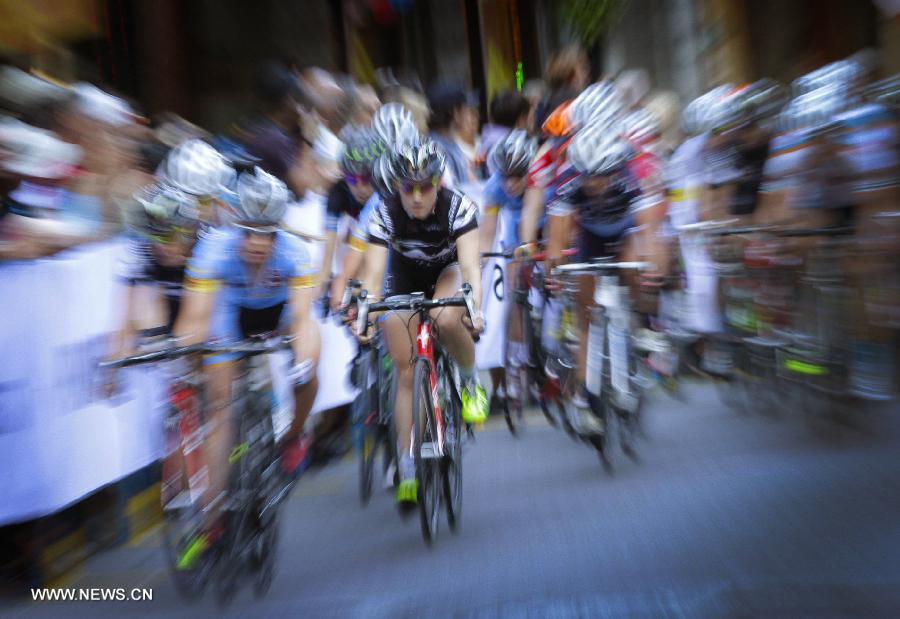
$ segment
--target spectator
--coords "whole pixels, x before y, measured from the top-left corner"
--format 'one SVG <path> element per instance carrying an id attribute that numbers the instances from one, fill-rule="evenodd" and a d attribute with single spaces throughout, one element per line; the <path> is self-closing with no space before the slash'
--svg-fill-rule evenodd
<path id="1" fill-rule="evenodd" d="M 249 153 L 260 159 L 260 167 L 285 182 L 296 195 L 303 195 L 306 189 L 302 171 L 298 166 L 301 150 L 312 141 L 310 124 L 303 107 L 308 108 L 308 101 L 299 78 L 282 64 L 271 63 L 264 66 L 258 85 L 257 93 L 261 108 L 260 117 L 250 125 L 246 133 L 246 146 Z"/>
<path id="2" fill-rule="evenodd" d="M 78 147 L 62 141 L 53 133 L 7 118 L 0 125 L 0 185 L 9 192 L 4 196 L 3 207 L 0 213 L 0 259 L 30 259 L 48 255 L 88 240 L 86 230 L 65 211 L 67 193 L 63 186 L 74 174 L 83 151 Z"/>
<path id="3" fill-rule="evenodd" d="M 454 185 L 458 186 L 477 180 L 475 168 L 476 160 L 478 121 L 478 100 L 474 93 L 465 91 L 461 86 L 452 84 L 437 84 L 430 89 L 428 99 L 431 109 L 430 126 L 431 132 L 430 137 L 444 149 L 451 178 Z"/>
<path id="4" fill-rule="evenodd" d="M 538 104 L 535 116 L 535 128 L 538 133 L 546 118 L 563 103 L 572 99 L 586 87 L 590 74 L 590 65 L 586 54 L 579 47 L 573 46 L 562 50 L 553 56 L 548 64 L 545 74 L 548 91 L 543 100 Z"/>
<path id="5" fill-rule="evenodd" d="M 513 129 L 526 129 L 530 110 L 530 105 L 527 99 L 517 91 L 511 89 L 502 91 L 495 96 L 490 105 L 490 122 L 482 128 L 481 140 L 478 152 L 478 161 L 488 163 L 488 155 L 492 147 Z M 489 169 L 490 174 L 494 171 Z"/>

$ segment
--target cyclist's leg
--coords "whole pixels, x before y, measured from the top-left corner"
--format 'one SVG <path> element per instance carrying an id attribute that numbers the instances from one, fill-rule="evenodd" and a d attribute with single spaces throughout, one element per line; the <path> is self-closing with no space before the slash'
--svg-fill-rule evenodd
<path id="1" fill-rule="evenodd" d="M 577 277 L 578 290 L 576 297 L 576 310 L 578 321 L 580 337 L 576 361 L 577 362 L 576 377 L 579 385 L 584 385 L 586 380 L 587 356 L 587 336 L 589 329 L 593 305 L 594 285 L 594 277 L 590 275 L 582 275 Z"/>
<path id="2" fill-rule="evenodd" d="M 219 354 L 205 358 L 203 362 L 206 385 L 207 416 L 205 445 L 210 477 L 210 486 L 207 499 L 212 500 L 219 496 L 226 488 L 230 469 L 228 460 L 234 441 L 234 430 L 232 422 L 231 407 L 233 397 L 232 388 L 236 370 L 236 354 Z M 240 339 L 239 311 L 237 307 L 227 306 L 223 304 L 214 310 L 209 336 L 212 341 L 233 341 Z"/>
<path id="3" fill-rule="evenodd" d="M 594 277 L 590 275 L 581 275 L 577 277 L 578 290 L 576 296 L 576 314 L 578 322 L 579 334 L 581 335 L 576 358 L 576 378 L 579 385 L 584 385 L 586 380 L 587 356 L 587 336 L 589 329 L 592 309 L 594 305 L 593 297 L 594 293 Z M 576 262 L 587 262 L 594 258 L 600 257 L 606 254 L 605 242 L 600 238 L 582 229 L 577 241 L 578 253 L 576 257 Z"/>
<path id="4" fill-rule="evenodd" d="M 228 461 L 234 442 L 234 430 L 231 420 L 232 385 L 235 377 L 235 362 L 230 359 L 214 359 L 205 364 L 207 403 L 206 436 L 204 443 L 209 472 L 209 488 L 204 500 L 207 505 L 226 490 L 230 468 Z M 216 517 L 218 509 L 210 510 L 211 520 Z"/>
<path id="5" fill-rule="evenodd" d="M 488 405 L 486 394 L 478 379 L 475 364 L 475 344 L 462 319 L 466 308 L 456 307 L 446 307 L 431 312 L 437 325 L 440 342 L 457 364 L 463 383 L 463 419 L 469 423 L 480 423 L 487 417 Z M 443 269 L 435 285 L 434 298 L 444 298 L 456 296 L 462 283 L 462 278 L 459 265 L 454 263 Z"/>
<path id="6" fill-rule="evenodd" d="M 290 427 L 284 437 L 285 441 L 293 440 L 301 436 L 315 400 L 318 390 L 318 378 L 316 373 L 307 383 L 296 386 L 293 391 L 294 399 L 294 416 Z M 303 342 L 303 348 L 317 368 L 321 349 L 321 335 L 319 329 L 315 328 L 308 333 Z M 279 328 L 282 333 L 290 332 L 292 324 L 292 307 L 287 306 L 282 314 Z"/>
<path id="7" fill-rule="evenodd" d="M 393 362 L 394 368 L 393 380 L 395 389 L 393 413 L 399 459 L 398 463 L 400 482 L 397 492 L 397 500 L 402 502 L 415 501 L 415 466 L 411 454 L 412 411 L 413 367 L 411 360 L 414 352 L 413 348 L 419 321 L 407 312 L 387 314 L 380 322 L 384 343 Z"/>

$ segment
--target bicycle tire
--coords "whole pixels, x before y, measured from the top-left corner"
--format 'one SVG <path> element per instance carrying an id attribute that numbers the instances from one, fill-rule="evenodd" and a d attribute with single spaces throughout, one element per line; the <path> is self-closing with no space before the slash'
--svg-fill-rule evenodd
<path id="1" fill-rule="evenodd" d="M 442 460 L 442 473 L 443 491 L 449 529 L 453 533 L 458 532 L 462 511 L 462 490 L 463 478 L 462 455 L 462 439 L 463 427 L 461 413 L 461 401 L 456 391 L 451 385 L 451 381 L 444 381 L 446 391 L 444 416 L 445 426 L 445 454 Z"/>
<path id="2" fill-rule="evenodd" d="M 505 422 L 511 434 L 516 437 L 523 424 L 525 410 L 528 395 L 525 377 L 527 373 L 527 363 L 523 365 L 523 359 L 517 359 L 514 363 L 511 359 L 512 333 L 513 320 L 507 319 L 507 325 L 504 352 L 504 385 L 506 392 L 506 401 L 504 409 Z M 520 324 L 522 331 L 522 345 L 527 347 L 527 341 L 525 337 L 525 319 L 531 320 L 524 308 L 528 307 L 517 300 L 514 295 L 511 311 L 519 313 L 520 319 Z"/>
<path id="3" fill-rule="evenodd" d="M 432 543 L 437 534 L 443 489 L 439 463 L 436 457 L 424 457 L 423 448 L 430 447 L 430 456 L 434 456 L 437 433 L 430 387 L 431 367 L 427 359 L 417 359 L 414 366 L 412 407 L 413 415 L 413 454 L 418 484 L 418 501 L 422 536 L 428 546 Z"/>
<path id="4" fill-rule="evenodd" d="M 358 407 L 357 413 L 359 416 L 363 434 L 362 451 L 360 455 L 360 484 L 359 488 L 361 505 L 366 506 L 371 498 L 374 479 L 374 464 L 379 445 L 378 412 L 375 407 L 379 402 L 379 395 L 377 391 L 380 387 L 377 381 L 374 386 L 364 385 L 354 405 Z M 372 356 L 368 355 L 359 373 L 367 379 Z"/>
<path id="5" fill-rule="evenodd" d="M 255 525 L 253 550 L 256 573 L 253 584 L 254 595 L 258 598 L 263 597 L 271 587 L 278 555 L 279 527 L 278 504 L 269 505 L 280 492 L 279 482 L 281 478 L 275 435 L 269 403 L 273 398 L 257 392 L 251 406 L 255 406 L 258 428 L 262 430 L 258 450 L 259 458 L 254 460 L 252 476 L 257 482 L 255 487 L 260 489 L 255 498 L 254 505 Z"/>

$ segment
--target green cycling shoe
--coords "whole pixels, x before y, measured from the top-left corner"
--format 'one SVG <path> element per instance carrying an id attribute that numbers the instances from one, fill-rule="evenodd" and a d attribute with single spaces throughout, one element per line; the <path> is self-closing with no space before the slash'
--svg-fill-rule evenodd
<path id="1" fill-rule="evenodd" d="M 418 481 L 414 478 L 410 479 L 402 480 L 397 487 L 396 496 L 396 502 L 399 504 L 416 504 L 418 495 Z"/>
<path id="2" fill-rule="evenodd" d="M 461 393 L 462 405 L 462 418 L 465 423 L 472 424 L 482 424 L 486 420 L 489 410 L 489 402 L 484 388 L 473 380 L 471 383 L 465 386 Z"/>

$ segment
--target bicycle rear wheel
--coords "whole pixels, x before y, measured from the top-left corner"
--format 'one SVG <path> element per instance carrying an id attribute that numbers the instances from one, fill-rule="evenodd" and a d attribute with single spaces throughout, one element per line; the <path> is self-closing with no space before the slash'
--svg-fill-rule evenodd
<path id="1" fill-rule="evenodd" d="M 427 359 L 417 359 L 414 367 L 412 408 L 413 414 L 413 453 L 418 484 L 418 498 L 421 529 L 424 541 L 430 545 L 437 533 L 443 489 L 440 461 L 437 449 L 438 437 L 431 394 L 431 368 Z"/>

